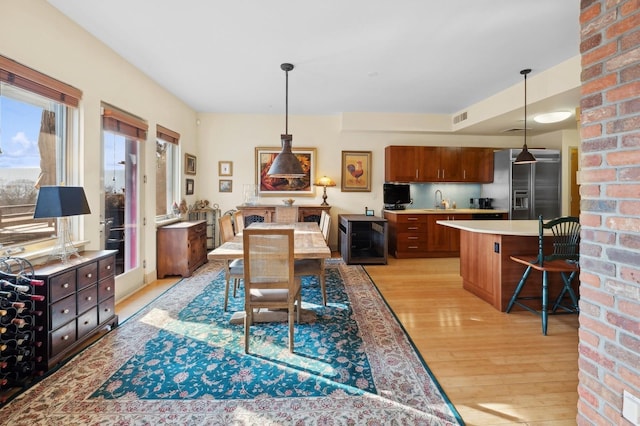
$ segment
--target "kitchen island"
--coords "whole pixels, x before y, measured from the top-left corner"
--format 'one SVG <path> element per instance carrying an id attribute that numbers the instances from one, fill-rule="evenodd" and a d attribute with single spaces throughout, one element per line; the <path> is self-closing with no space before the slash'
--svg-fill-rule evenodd
<path id="1" fill-rule="evenodd" d="M 538 247 L 539 221 L 535 220 L 439 220 L 439 225 L 460 230 L 460 271 L 463 281 L 463 288 L 484 300 L 500 311 L 505 311 L 511 297 L 525 269 L 524 266 L 511 260 L 510 256 L 516 255 L 525 257 L 529 255 L 533 258 L 537 257 Z M 533 271 L 529 277 L 520 296 L 540 296 L 542 289 L 542 279 L 540 274 Z M 549 274 L 549 293 L 552 298 L 560 293 L 563 284 L 559 274 Z M 577 284 L 574 282 L 574 290 L 578 295 Z M 533 300 L 531 306 L 536 306 Z"/>

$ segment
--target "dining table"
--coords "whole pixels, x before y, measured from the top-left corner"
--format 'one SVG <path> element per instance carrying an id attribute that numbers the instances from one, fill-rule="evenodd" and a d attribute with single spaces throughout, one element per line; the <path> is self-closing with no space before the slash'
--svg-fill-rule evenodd
<path id="1" fill-rule="evenodd" d="M 312 222 L 276 223 L 272 222 L 253 222 L 246 228 L 250 229 L 254 229 L 258 228 L 263 229 L 294 229 L 294 259 L 319 259 L 323 263 L 322 267 L 324 267 L 324 260 L 331 257 L 331 251 L 325 240 L 318 223 Z M 233 239 L 222 244 L 213 250 L 209 252 L 207 256 L 209 260 L 230 260 L 242 258 L 244 254 L 243 249 L 243 242 L 242 231 L 235 235 Z M 286 311 L 279 312 L 269 311 L 254 314 L 254 322 L 264 322 L 281 321 L 286 320 Z M 241 324 L 244 320 L 244 311 L 234 313 L 230 319 L 230 323 L 235 324 Z M 302 308 L 301 315 L 304 321 L 306 311 Z"/>
<path id="2" fill-rule="evenodd" d="M 326 259 L 331 257 L 331 251 L 325 240 L 320 228 L 318 224 L 314 222 L 298 222 L 288 223 L 262 222 L 254 222 L 247 227 L 250 229 L 294 229 L 294 259 Z M 231 241 L 226 242 L 209 252 L 207 256 L 209 260 L 231 260 L 243 257 L 243 251 L 242 232 L 238 232 Z"/>

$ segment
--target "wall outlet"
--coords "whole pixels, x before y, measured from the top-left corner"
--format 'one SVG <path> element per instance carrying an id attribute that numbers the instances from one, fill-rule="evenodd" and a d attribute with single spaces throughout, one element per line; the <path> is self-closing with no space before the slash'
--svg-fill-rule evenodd
<path id="1" fill-rule="evenodd" d="M 636 426 L 640 426 L 640 399 L 625 390 L 623 392 L 623 410 L 622 414 L 624 418 L 628 420 Z"/>
<path id="2" fill-rule="evenodd" d="M 500 253 L 500 244 L 498 242 L 494 242 L 494 252 L 496 253 Z"/>

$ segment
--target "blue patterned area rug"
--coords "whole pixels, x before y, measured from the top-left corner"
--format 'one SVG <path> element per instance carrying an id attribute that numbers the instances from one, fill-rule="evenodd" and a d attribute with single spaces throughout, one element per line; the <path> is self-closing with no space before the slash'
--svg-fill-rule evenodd
<path id="1" fill-rule="evenodd" d="M 342 260 L 327 261 L 328 306 L 322 306 L 318 279 L 306 276 L 303 281 L 303 319 L 295 328 L 295 354 L 287 350 L 287 322 L 265 322 L 252 326 L 249 355 L 243 354 L 243 326 L 230 323 L 232 313 L 243 309 L 242 296 L 230 297 L 229 312 L 222 311 L 224 276 L 219 262 L 211 262 L 198 270 L 194 276 L 183 280 L 50 376 L 38 383 L 0 410 L 0 417 L 6 424 L 19 425 L 87 424 L 134 425 L 447 425 L 462 424 L 460 416 L 450 403 L 362 267 L 345 265 Z"/>

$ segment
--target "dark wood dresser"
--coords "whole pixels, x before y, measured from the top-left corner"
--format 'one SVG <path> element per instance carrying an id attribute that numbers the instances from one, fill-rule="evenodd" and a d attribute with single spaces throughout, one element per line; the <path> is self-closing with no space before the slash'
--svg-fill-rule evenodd
<path id="1" fill-rule="evenodd" d="M 42 342 L 42 346 L 35 348 L 36 354 L 40 358 L 37 363 L 43 370 L 48 371 L 61 361 L 71 355 L 100 330 L 118 326 L 118 318 L 115 314 L 115 250 L 82 251 L 79 257 L 72 257 L 66 265 L 60 262 L 49 263 L 35 268 L 35 277 L 44 281 L 44 286 L 34 286 L 34 293 L 45 296 L 45 300 L 36 304 L 37 309 L 43 313 L 36 318 L 36 325 L 42 326 L 42 330 L 36 330 L 36 340 Z"/>
<path id="2" fill-rule="evenodd" d="M 198 267 L 207 262 L 207 244 L 206 221 L 202 220 L 198 221 L 188 221 L 175 223 L 157 228 L 157 275 L 159 279 L 169 275 L 179 275 L 183 277 L 189 277 Z"/>

